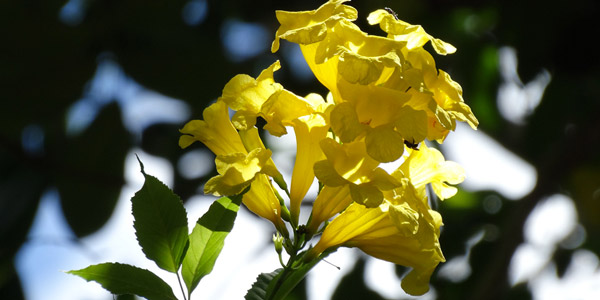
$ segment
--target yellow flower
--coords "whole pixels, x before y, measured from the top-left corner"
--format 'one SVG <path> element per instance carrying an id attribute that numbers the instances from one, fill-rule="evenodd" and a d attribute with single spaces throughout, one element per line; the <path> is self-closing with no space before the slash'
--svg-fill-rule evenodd
<path id="1" fill-rule="evenodd" d="M 276 196 L 272 186 L 267 176 L 263 174 L 258 174 L 252 182 L 249 191 L 243 195 L 242 201 L 247 208 L 259 216 L 271 221 L 275 226 L 278 232 L 283 233 L 287 237 L 287 229 L 281 217 L 281 206 L 279 201 Z"/>
<path id="2" fill-rule="evenodd" d="M 408 104 L 416 108 L 418 107 L 426 111 L 429 119 L 427 138 L 442 143 L 450 130 L 455 130 L 456 124 L 456 120 L 468 123 L 473 129 L 477 129 L 478 121 L 467 104 L 463 100 L 461 86 L 456 82 L 452 80 L 449 74 L 436 68 L 434 59 L 427 51 L 422 48 L 418 48 L 412 50 L 406 54 L 407 61 L 410 61 L 413 67 L 409 71 L 405 72 L 405 77 L 412 88 L 408 92 L 411 96 L 411 100 Z"/>
<path id="3" fill-rule="evenodd" d="M 224 101 L 220 100 L 206 108 L 203 113 L 204 120 L 193 120 L 189 122 L 179 131 L 184 134 L 180 137 L 179 145 L 183 148 L 187 147 L 196 141 L 202 142 L 217 155 L 215 162 L 219 175 L 212 178 L 205 184 L 205 193 L 229 196 L 238 194 L 244 190 L 247 186 L 252 185 L 251 189 L 243 196 L 243 203 L 252 211 L 262 217 L 272 221 L 276 227 L 285 229 L 281 219 L 281 207 L 264 173 L 283 183 L 283 178 L 275 166 L 271 158 L 271 151 L 265 148 L 255 128 L 251 128 L 247 130 L 237 131 L 230 120 L 227 106 Z"/>
<path id="4" fill-rule="evenodd" d="M 287 133 L 286 127 L 293 127 L 296 135 L 297 149 L 297 154 L 292 177 L 290 196 L 290 210 L 292 219 L 297 223 L 299 216 L 300 204 L 314 180 L 313 163 L 324 158 L 318 143 L 326 137 L 329 127 L 327 120 L 326 111 L 329 105 L 320 95 L 310 94 L 305 97 L 300 97 L 285 89 L 273 80 L 273 72 L 280 68 L 279 62 L 275 62 L 255 79 L 247 75 L 239 75 L 233 78 L 225 87 L 221 100 L 227 103 L 232 110 L 236 111 L 233 121 L 238 129 L 252 130 L 258 116 L 262 117 L 266 122 L 265 129 L 275 136 L 280 136 Z M 283 182 L 283 178 L 272 176 L 282 189 L 287 190 L 287 185 Z"/>
<path id="5" fill-rule="evenodd" d="M 400 175 L 396 171 L 392 175 L 396 176 L 407 176 L 419 193 L 424 194 L 426 184 L 431 183 L 433 190 L 438 197 L 442 200 L 449 198 L 455 195 L 457 191 L 456 187 L 450 186 L 447 184 L 458 184 L 464 181 L 465 177 L 463 168 L 455 162 L 445 160 L 441 152 L 433 148 L 428 148 L 426 144 L 421 143 L 419 150 L 412 150 L 409 155 L 398 170 L 403 173 Z"/>
<path id="6" fill-rule="evenodd" d="M 338 85 L 341 80 L 352 84 L 369 85 L 367 84 L 379 85 L 387 80 L 395 68 L 401 68 L 405 59 L 401 51 L 405 43 L 378 36 L 369 35 L 361 31 L 355 24 L 351 23 L 351 19 L 340 18 L 335 20 L 335 25 L 329 27 L 325 39 L 314 44 L 301 44 L 300 48 L 308 64 L 319 81 L 325 85 L 332 93 L 335 102 L 351 101 L 342 97 L 343 88 Z"/>
<path id="7" fill-rule="evenodd" d="M 204 120 L 195 120 L 188 122 L 180 132 L 184 134 L 180 138 L 180 145 L 183 149 L 196 141 L 201 141 L 217 155 L 215 162 L 219 174 L 208 181 L 205 186 L 205 193 L 221 196 L 227 196 L 239 194 L 244 188 L 248 186 L 257 174 L 262 172 L 275 177 L 282 177 L 272 162 L 270 150 L 265 149 L 257 134 L 244 133 L 247 141 L 245 145 L 239 134 L 230 121 L 227 107 L 223 101 L 217 101 L 203 111 Z"/>
<path id="8" fill-rule="evenodd" d="M 303 199 L 315 178 L 313 168 L 314 163 L 324 157 L 318 143 L 326 137 L 329 129 L 326 112 L 328 105 L 322 97 L 316 94 L 310 94 L 306 97 L 300 97 L 286 90 L 274 95 L 263 105 L 261 115 L 267 122 L 264 128 L 272 134 L 277 136 L 287 133 L 286 126 L 294 128 L 297 149 L 296 154 L 296 159 L 293 170 L 290 194 L 290 211 L 293 221 L 298 222 L 300 206 Z"/>
<path id="9" fill-rule="evenodd" d="M 400 20 L 383 10 L 374 11 L 367 19 L 372 26 L 378 24 L 388 35 L 384 37 L 368 35 L 351 22 L 356 19 L 355 10 L 339 1 L 329 1 L 317 10 L 302 12 L 277 12 L 280 24 L 272 50 L 276 51 L 282 38 L 299 44 L 307 62 L 318 80 L 330 90 L 336 106 L 331 113 L 331 128 L 343 143 L 366 137 L 367 153 L 373 158 L 381 162 L 390 162 L 402 157 L 404 141 L 417 145 L 426 138 L 442 143 L 450 130 L 455 130 L 455 120 L 467 122 L 475 129 L 479 123 L 462 98 L 462 88 L 443 71 L 436 69 L 434 60 L 429 53 L 422 48 L 429 40 L 437 53 L 444 55 L 457 51 L 453 46 L 427 34 L 421 26 L 409 24 Z"/>
<path id="10" fill-rule="evenodd" d="M 405 204 L 395 205 L 387 201 L 377 207 L 370 208 L 354 203 L 327 225 L 318 243 L 307 252 L 305 259 L 311 260 L 317 257 L 326 250 L 334 249 L 341 246 L 358 248 L 371 256 L 412 268 L 411 272 L 402 279 L 402 288 L 408 293 L 414 295 L 421 295 L 429 290 L 429 279 L 437 264 L 445 260 L 439 247 L 438 237 L 441 218 L 428 220 L 418 211 Z"/>
<path id="11" fill-rule="evenodd" d="M 205 186 L 205 192 L 217 195 L 227 195 L 239 193 L 250 184 L 256 175 L 260 173 L 271 176 L 280 187 L 287 191 L 287 185 L 271 159 L 270 154 L 260 139 L 256 126 L 256 117 L 262 117 L 266 122 L 264 128 L 277 137 L 287 133 L 286 127 L 294 128 L 297 144 L 297 155 L 292 178 L 290 196 L 291 205 L 290 210 L 292 217 L 296 223 L 299 217 L 300 204 L 315 178 L 313 168 L 315 162 L 324 158 L 319 142 L 326 137 L 329 127 L 327 110 L 331 103 L 326 102 L 320 95 L 310 94 L 305 97 L 300 97 L 285 89 L 273 80 L 273 73 L 280 68 L 278 60 L 265 70 L 255 79 L 248 75 L 242 74 L 236 76 L 227 83 L 223 91 L 223 95 L 217 101 L 219 108 L 219 123 L 228 130 L 226 135 L 221 131 L 216 132 L 217 126 L 210 127 L 210 120 L 189 122 L 207 125 L 193 133 L 211 136 L 215 143 L 223 144 L 222 156 L 217 155 L 217 168 L 219 175 L 211 179 Z M 236 113 L 230 121 L 227 114 L 227 107 L 222 105 L 225 104 Z M 185 141 L 195 138 L 191 136 L 183 136 L 181 140 Z M 232 145 L 231 140 L 235 140 L 236 147 L 224 147 Z M 183 133 L 192 133 L 188 128 L 184 128 Z M 244 146 L 245 150 L 240 149 L 240 142 Z M 223 134 L 220 140 L 218 134 Z"/>

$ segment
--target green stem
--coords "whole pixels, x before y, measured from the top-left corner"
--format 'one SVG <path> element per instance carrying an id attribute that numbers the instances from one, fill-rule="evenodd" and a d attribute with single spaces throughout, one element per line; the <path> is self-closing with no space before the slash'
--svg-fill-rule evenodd
<path id="1" fill-rule="evenodd" d="M 186 294 L 183 287 L 179 273 L 176 273 L 177 278 L 184 300 L 191 300 L 191 291 L 188 292 L 188 296 L 186 299 Z"/>
<path id="2" fill-rule="evenodd" d="M 296 255 L 295 254 L 291 256 L 290 257 L 287 264 L 284 268 L 282 272 L 278 275 L 276 280 L 275 285 L 269 294 L 267 300 L 274 300 L 274 298 L 282 284 L 285 279 L 290 271 L 292 270 L 292 266 L 294 259 Z"/>
<path id="3" fill-rule="evenodd" d="M 291 222 L 291 218 L 290 213 L 286 205 L 284 200 L 276 189 L 273 188 L 275 195 L 279 201 L 281 208 L 282 219 L 288 222 Z M 289 192 L 286 190 L 285 190 L 288 195 L 288 199 L 289 197 Z M 295 229 L 295 224 L 294 227 Z"/>
<path id="4" fill-rule="evenodd" d="M 282 300 L 302 281 L 310 270 L 322 259 L 330 253 L 328 251 L 320 256 L 313 259 L 308 262 L 304 262 L 303 255 L 296 256 L 288 261 L 288 265 L 283 270 L 274 280 L 273 287 L 267 289 L 268 299 L 271 300 Z"/>

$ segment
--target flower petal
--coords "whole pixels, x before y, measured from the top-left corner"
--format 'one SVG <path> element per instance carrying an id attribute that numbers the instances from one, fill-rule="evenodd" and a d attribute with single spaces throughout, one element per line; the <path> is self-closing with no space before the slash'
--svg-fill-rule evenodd
<path id="1" fill-rule="evenodd" d="M 259 135 L 258 130 L 255 126 L 247 130 L 239 131 L 240 137 L 245 147 L 249 151 L 256 149 L 266 149 Z M 271 176 L 274 180 L 283 190 L 287 190 L 287 185 L 282 174 L 278 170 L 271 156 L 261 169 L 261 173 Z"/>
<path id="2" fill-rule="evenodd" d="M 335 134 L 339 137 L 342 142 L 350 142 L 356 139 L 360 135 L 367 129 L 365 125 L 360 123 L 356 112 L 354 107 L 351 103 L 345 102 L 346 103 L 341 103 L 335 106 L 331 112 L 331 127 Z"/>
<path id="3" fill-rule="evenodd" d="M 296 152 L 296 158 L 292 175 L 292 179 L 290 193 L 290 211 L 293 219 L 297 221 L 300 209 L 300 205 L 303 199 L 313 182 L 315 177 L 313 167 L 316 162 L 325 158 L 319 144 L 327 135 L 329 127 L 322 115 L 318 114 L 312 114 L 297 118 L 292 121 L 296 138 L 297 151 Z"/>
<path id="4" fill-rule="evenodd" d="M 393 127 L 382 125 L 368 131 L 365 141 L 367 152 L 372 158 L 380 162 L 391 162 L 400 158 L 404 150 L 404 141 L 402 135 L 395 131 Z"/>
<path id="5" fill-rule="evenodd" d="M 227 106 L 223 101 L 217 101 L 205 109 L 203 113 L 204 120 L 193 120 L 187 123 L 180 131 L 184 135 L 180 137 L 180 145 L 183 149 L 195 141 L 199 141 L 206 145 L 211 151 L 217 155 L 224 155 L 232 153 L 247 153 L 236 130 L 230 121 Z"/>
<path id="6" fill-rule="evenodd" d="M 461 166 L 454 162 L 446 161 L 441 153 L 436 149 L 432 148 L 428 148 L 426 144 L 422 143 L 419 151 L 413 150 L 399 169 L 408 177 L 416 189 L 424 192 L 425 184 L 431 183 L 437 196 L 442 200 L 452 197 L 456 192 L 456 188 L 448 185 L 445 183 L 457 184 L 465 180 L 464 170 Z"/>
<path id="7" fill-rule="evenodd" d="M 317 232 L 318 228 L 322 222 L 324 222 L 343 210 L 353 202 L 349 190 L 348 185 L 343 185 L 334 187 L 325 185 L 316 198 L 313 205 L 311 217 L 307 226 L 309 232 L 313 233 Z"/>
<path id="8" fill-rule="evenodd" d="M 282 89 L 281 85 L 274 82 L 273 75 L 274 71 L 280 69 L 280 63 L 277 61 L 269 67 L 261 72 L 257 80 L 246 74 L 240 74 L 231 79 L 224 87 L 222 95 L 219 99 L 225 102 L 229 107 L 235 111 L 244 111 L 256 114 L 260 112 L 261 107 L 266 100 L 272 95 Z"/>
<path id="9" fill-rule="evenodd" d="M 225 155 L 219 155 L 215 160 L 216 165 L 219 175 L 212 178 L 205 184 L 204 192 L 208 194 L 212 194 L 216 196 L 229 196 L 239 194 L 242 190 L 248 186 L 255 177 L 257 173 L 261 172 L 262 168 L 269 160 L 271 156 L 271 151 L 266 149 L 256 148 L 246 155 L 242 153 L 237 153 Z"/>
<path id="10" fill-rule="evenodd" d="M 287 232 L 285 225 L 281 218 L 281 206 L 275 194 L 267 176 L 263 174 L 257 174 L 256 178 L 252 181 L 250 190 L 244 194 L 242 200 L 245 206 L 251 211 L 261 217 L 271 221 L 280 232 Z"/>
<path id="11" fill-rule="evenodd" d="M 318 42 L 324 39 L 327 33 L 327 28 L 333 25 L 341 19 L 355 20 L 357 16 L 357 11 L 352 7 L 341 4 L 349 0 L 330 0 L 316 10 L 296 12 L 280 11 L 276 11 L 276 17 L 281 25 L 277 30 L 275 39 L 272 45 L 271 51 L 276 52 L 279 48 L 279 40 L 283 39 L 300 44 L 310 44 Z"/>
<path id="12" fill-rule="evenodd" d="M 313 94 L 310 101 L 287 90 L 283 89 L 272 95 L 261 107 L 261 115 L 267 123 L 264 127 L 264 129 L 269 131 L 269 133 L 275 136 L 280 136 L 287 133 L 286 126 L 293 126 L 293 120 L 303 116 L 309 115 L 316 112 L 322 106 L 312 106 L 318 101 L 315 101 L 316 96 Z M 321 100 L 324 105 L 325 102 L 321 96 Z"/>
<path id="13" fill-rule="evenodd" d="M 410 106 L 406 105 L 398 113 L 399 117 L 395 124 L 396 129 L 403 138 L 413 144 L 417 144 L 424 140 L 427 136 L 428 117 L 426 112 L 421 110 L 415 110 Z"/>
<path id="14" fill-rule="evenodd" d="M 431 41 L 433 47 L 436 52 L 441 55 L 451 54 L 455 52 L 456 48 L 450 44 L 435 38 L 425 32 L 421 25 L 412 25 L 401 20 L 397 20 L 395 17 L 385 10 L 379 9 L 370 14 L 367 19 L 370 25 L 379 24 L 382 30 L 389 34 L 389 37 L 399 41 L 406 41 L 408 50 L 422 47 L 426 42 Z"/>
<path id="15" fill-rule="evenodd" d="M 354 203 L 349 205 L 347 209 L 333 220 L 325 229 L 318 243 L 309 251 L 309 255 L 318 255 L 327 249 L 340 246 L 349 240 L 364 233 L 369 230 L 382 219 L 387 218 L 387 216 L 384 211 L 382 211 L 380 207 L 372 208 L 368 208 L 359 204 Z"/>
<path id="16" fill-rule="evenodd" d="M 353 201 L 366 207 L 370 208 L 374 208 L 379 206 L 383 201 L 383 195 L 382 191 L 377 188 L 371 181 L 366 183 L 358 184 L 349 184 L 350 193 Z"/>

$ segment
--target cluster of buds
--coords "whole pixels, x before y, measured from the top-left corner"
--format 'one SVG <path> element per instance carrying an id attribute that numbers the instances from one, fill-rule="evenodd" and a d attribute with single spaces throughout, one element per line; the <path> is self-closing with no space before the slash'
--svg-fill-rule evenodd
<path id="1" fill-rule="evenodd" d="M 421 26 L 408 24 L 386 10 L 373 11 L 367 18 L 371 25 L 378 25 L 388 36 L 375 36 L 364 33 L 353 22 L 357 17 L 356 8 L 343 4 L 347 0 L 331 0 L 315 10 L 299 12 L 276 11 L 280 25 L 271 48 L 273 52 L 278 51 L 281 39 L 298 44 L 314 75 L 330 91 L 326 97 L 313 93 L 303 96 L 296 95 L 274 80 L 273 75 L 280 67 L 278 60 L 254 78 L 244 74 L 237 75 L 226 84 L 221 97 L 203 111 L 203 120 L 191 120 L 181 131 L 180 146 L 184 148 L 199 140 L 217 155 L 215 161 L 218 174 L 205 184 L 204 192 L 222 197 L 244 193 L 243 202 L 248 209 L 273 223 L 277 231 L 278 253 L 283 247 L 295 261 L 311 262 L 340 247 L 356 247 L 371 256 L 412 268 L 402 281 L 402 287 L 408 294 L 421 295 L 428 291 L 430 276 L 438 264 L 445 260 L 438 241 L 442 217 L 430 207 L 426 187 L 430 183 L 434 193 L 442 200 L 452 197 L 457 191 L 452 185 L 464 181 L 464 171 L 458 164 L 445 160 L 439 151 L 426 145 L 425 140 L 442 142 L 459 121 L 466 122 L 475 130 L 479 122 L 463 100 L 461 87 L 444 71 L 437 69 L 433 56 L 422 47 L 429 41 L 437 54 L 444 55 L 455 52 L 454 46 L 428 35 Z M 256 124 L 259 117 L 265 120 L 264 131 L 278 137 L 287 134 L 291 127 L 295 133 L 297 153 L 289 187 L 261 139 Z M 299 224 L 300 206 L 316 177 L 320 188 L 307 224 Z M 394 162 L 400 166 L 392 172 L 385 171 L 380 164 Z M 278 191 L 284 191 L 289 199 L 289 208 Z M 309 249 L 296 255 L 306 245 Z"/>

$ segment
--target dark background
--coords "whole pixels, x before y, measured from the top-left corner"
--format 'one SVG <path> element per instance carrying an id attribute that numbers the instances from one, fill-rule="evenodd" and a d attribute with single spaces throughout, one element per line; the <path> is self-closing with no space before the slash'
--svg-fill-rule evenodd
<path id="1" fill-rule="evenodd" d="M 223 45 L 221 32 L 227 20 L 261 23 L 272 36 L 278 27 L 274 10 L 310 10 L 318 7 L 322 1 L 208 1 L 206 18 L 192 26 L 183 21 L 182 10 L 188 1 L 80 1 L 80 15 L 61 18 L 59 13 L 67 2 L 26 0 L 0 2 L 0 146 L 0 295 L 6 299 L 24 298 L 14 266 L 14 256 L 24 243 L 42 193 L 50 188 L 57 188 L 65 218 L 78 238 L 100 229 L 111 214 L 124 181 L 123 172 L 125 155 L 133 147 L 141 147 L 145 152 L 166 158 L 175 165 L 184 152 L 176 146 L 182 124 L 158 123 L 145 127 L 141 134 L 134 134 L 124 126 L 120 106 L 114 103 L 102 106 L 90 126 L 77 135 L 66 134 L 66 118 L 69 108 L 82 97 L 100 62 L 107 57 L 121 67 L 125 74 L 146 88 L 188 103 L 193 118 L 200 118 L 203 108 L 221 94 L 222 87 L 234 74 L 243 73 L 254 75 L 278 58 L 284 65 L 277 78 L 288 89 L 302 95 L 312 91 L 325 92 L 315 79 L 298 80 L 280 53 L 271 54 L 267 45 L 264 50 L 241 61 L 228 55 Z M 575 0 L 565 2 L 533 1 L 477 1 L 411 0 L 406 1 L 353 1 L 348 3 L 359 10 L 358 24 L 366 31 L 379 34 L 378 28 L 369 28 L 365 20 L 368 13 L 378 8 L 391 7 L 404 21 L 423 25 L 429 33 L 458 47 L 457 53 L 446 57 L 436 56 L 438 67 L 447 71 L 462 85 L 465 99 L 480 121 L 479 129 L 534 166 L 539 175 L 533 192 L 518 201 L 508 201 L 495 191 L 469 192 L 461 189 L 455 201 L 466 198 L 483 199 L 491 194 L 501 198 L 503 208 L 496 214 L 487 213 L 478 200 L 467 206 L 440 205 L 445 225 L 441 243 L 447 259 L 463 254 L 466 239 L 482 228 L 492 225 L 498 228 L 498 236 L 484 240 L 473 248 L 470 259 L 473 274 L 462 282 L 452 283 L 435 276 L 431 280 L 441 299 L 527 299 L 531 297 L 525 284 L 510 288 L 507 277 L 509 263 L 514 251 L 523 241 L 523 224 L 538 201 L 558 192 L 574 199 L 587 239 L 578 247 L 600 253 L 600 157 L 598 149 L 600 138 L 599 61 L 595 41 L 600 35 L 597 19 L 599 11 L 597 1 Z M 540 105 L 523 125 L 511 124 L 498 113 L 495 101 L 500 79 L 497 55 L 501 46 L 514 47 L 518 57 L 518 72 L 523 82 L 528 82 L 543 69 L 548 70 L 552 78 Z M 348 300 L 344 293 L 378 300 L 378 294 L 365 288 L 360 263 L 354 271 L 343 280 L 336 297 Z M 174 191 L 187 200 L 211 174 L 187 180 L 175 172 Z M 574 249 L 558 247 L 552 256 L 560 277 L 569 263 Z"/>

